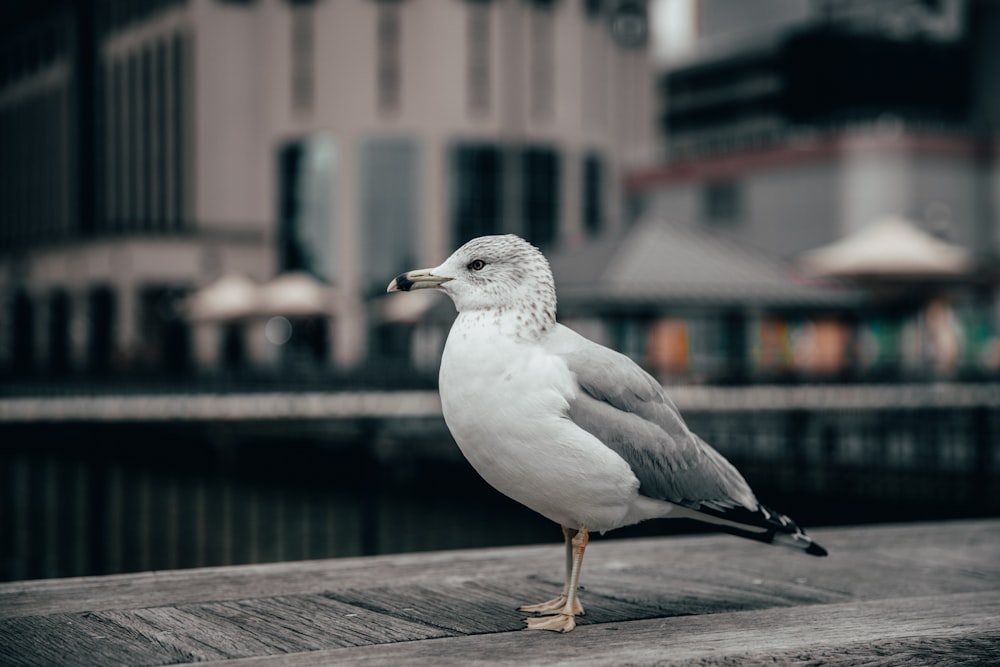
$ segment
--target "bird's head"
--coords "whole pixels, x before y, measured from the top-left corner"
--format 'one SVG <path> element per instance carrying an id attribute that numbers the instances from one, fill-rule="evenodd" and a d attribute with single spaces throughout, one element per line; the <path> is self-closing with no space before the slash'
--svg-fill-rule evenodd
<path id="1" fill-rule="evenodd" d="M 547 260 L 537 248 L 515 235 L 480 236 L 466 243 L 452 254 L 445 262 L 434 268 L 410 271 L 399 275 L 389 284 L 387 292 L 408 291 L 429 288 L 439 289 L 451 297 L 459 312 L 498 309 L 524 309 L 535 312 L 539 317 L 554 322 L 556 301 L 553 277 Z"/>

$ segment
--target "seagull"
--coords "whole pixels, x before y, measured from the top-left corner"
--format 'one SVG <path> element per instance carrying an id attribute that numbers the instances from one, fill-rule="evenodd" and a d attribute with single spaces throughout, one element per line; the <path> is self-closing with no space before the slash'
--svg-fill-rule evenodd
<path id="1" fill-rule="evenodd" d="M 679 411 L 660 384 L 627 356 L 591 341 L 556 321 L 556 291 L 548 261 L 536 247 L 515 235 L 482 236 L 465 243 L 438 267 L 404 272 L 389 283 L 388 292 L 436 289 L 450 296 L 458 312 L 441 356 L 439 388 L 444 419 L 459 448 L 475 470 L 494 488 L 563 527 L 567 574 L 561 594 L 550 601 L 519 607 L 534 616 L 524 619 L 528 629 L 570 632 L 584 609 L 577 596 L 582 562 L 591 531 L 602 532 L 656 518 L 690 518 L 713 524 L 727 532 L 763 542 L 790 546 L 815 556 L 825 556 L 827 551 L 805 534 L 791 519 L 760 504 L 740 472 L 687 426 Z"/>

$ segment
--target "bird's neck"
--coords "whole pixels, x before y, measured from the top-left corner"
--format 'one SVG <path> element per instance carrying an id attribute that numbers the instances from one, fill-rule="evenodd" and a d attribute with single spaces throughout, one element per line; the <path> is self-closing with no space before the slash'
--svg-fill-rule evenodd
<path id="1" fill-rule="evenodd" d="M 488 336 L 502 336 L 513 341 L 526 343 L 537 342 L 549 334 L 553 329 L 556 323 L 554 310 L 532 302 L 516 307 L 499 306 L 488 309 L 461 311 L 452 332 L 465 336 L 473 335 L 473 331 Z"/>

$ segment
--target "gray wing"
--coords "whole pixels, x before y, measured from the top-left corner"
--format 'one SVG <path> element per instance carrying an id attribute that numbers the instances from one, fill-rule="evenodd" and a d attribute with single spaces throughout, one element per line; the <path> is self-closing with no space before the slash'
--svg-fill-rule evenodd
<path id="1" fill-rule="evenodd" d="M 626 356 L 578 336 L 571 348 L 558 351 L 576 378 L 581 390 L 569 406 L 568 418 L 619 454 L 632 468 L 640 483 L 640 493 L 647 497 L 674 502 L 697 509 L 703 506 L 723 510 L 741 506 L 756 511 L 758 504 L 752 490 L 735 467 L 687 427 L 674 403 L 668 397 L 659 383 Z"/>

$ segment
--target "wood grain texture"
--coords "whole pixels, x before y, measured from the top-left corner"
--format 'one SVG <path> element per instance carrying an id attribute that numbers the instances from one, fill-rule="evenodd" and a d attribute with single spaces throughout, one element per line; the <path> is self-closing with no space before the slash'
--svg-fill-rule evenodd
<path id="1" fill-rule="evenodd" d="M 526 664 L 744 664 L 758 662 L 818 664 L 982 664 L 985 656 L 1000 656 L 1000 519 L 821 530 L 812 532 L 832 553 L 823 560 L 726 536 L 712 536 L 592 542 L 584 566 L 582 600 L 588 612 L 571 635 L 523 632 L 518 605 L 553 597 L 561 585 L 562 545 L 429 553 L 0 584 L 0 665 L 325 664 L 467 664 L 504 662 Z"/>
<path id="2" fill-rule="evenodd" d="M 596 666 L 612 664 L 639 665 L 852 664 L 894 664 L 896 650 L 921 664 L 949 664 L 953 651 L 970 654 L 986 665 L 991 654 L 995 659 L 1000 633 L 996 623 L 1000 609 L 1000 600 L 996 594 L 972 593 L 964 594 L 760 610 L 615 623 L 580 628 L 568 635 L 523 632 L 454 637 L 416 642 L 282 656 L 282 664 L 297 667 L 330 664 L 375 665 L 487 665 L 500 664 L 591 665 Z M 254 658 L 223 663 L 231 667 L 249 667 L 271 663 L 269 658 Z M 943 626 L 942 610 L 962 620 Z M 922 655 L 943 658 L 935 662 L 919 661 Z"/>

